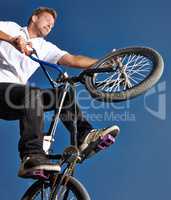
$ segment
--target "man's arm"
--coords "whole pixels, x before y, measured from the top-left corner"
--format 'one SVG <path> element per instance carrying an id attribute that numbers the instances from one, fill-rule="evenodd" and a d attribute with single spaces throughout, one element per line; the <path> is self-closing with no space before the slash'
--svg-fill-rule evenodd
<path id="1" fill-rule="evenodd" d="M 77 55 L 67 54 L 63 56 L 58 62 L 58 64 L 67 66 L 77 68 L 88 68 L 90 67 L 98 61 L 97 59 L 92 58 L 80 55 Z"/>
<path id="2" fill-rule="evenodd" d="M 32 47 L 31 43 L 27 43 L 21 36 L 13 37 L 6 33 L 2 31 L 0 31 L 0 40 L 6 41 L 7 42 L 14 46 L 14 47 L 23 53 L 26 53 L 24 54 L 29 55 L 30 53 L 30 52 L 27 47 L 30 46 L 28 47 Z"/>
<path id="3" fill-rule="evenodd" d="M 11 36 L 2 31 L 0 31 L 0 40 L 1 40 L 11 43 L 13 42 L 14 38 Z"/>

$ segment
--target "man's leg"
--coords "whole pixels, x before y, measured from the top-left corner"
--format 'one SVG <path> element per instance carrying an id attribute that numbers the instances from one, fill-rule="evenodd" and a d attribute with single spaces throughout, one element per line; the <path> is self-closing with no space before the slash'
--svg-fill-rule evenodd
<path id="1" fill-rule="evenodd" d="M 86 136 L 93 128 L 91 124 L 85 119 L 77 103 L 75 101 L 74 96 L 74 92 L 71 88 L 66 94 L 61 112 L 60 117 L 61 120 L 70 133 L 71 135 L 71 140 L 73 141 L 74 136 L 75 132 L 75 125 L 77 128 L 77 140 L 79 146 L 83 141 Z M 45 110 L 48 111 L 53 110 L 51 109 L 59 108 L 63 94 L 63 88 L 61 87 L 62 88 L 52 89 L 46 89 L 42 90 L 43 102 L 43 103 L 46 108 Z M 74 123 L 74 120 L 76 120 L 76 123 Z M 54 96 L 55 98 L 53 99 L 52 97 Z"/>
<path id="2" fill-rule="evenodd" d="M 84 118 L 78 105 L 75 101 L 74 97 L 74 93 L 72 89 L 67 93 L 67 94 L 65 99 L 63 108 L 61 114 L 61 119 L 68 130 L 69 130 L 73 139 L 74 135 L 74 120 L 76 120 L 77 131 L 77 135 L 78 145 L 80 150 L 85 152 L 88 158 L 97 152 L 104 149 L 114 143 L 115 139 L 119 132 L 120 131 L 118 126 L 114 125 L 111 126 L 106 128 L 98 129 L 93 129 L 92 125 Z M 75 119 L 75 115 L 76 113 L 76 117 Z"/>
<path id="3" fill-rule="evenodd" d="M 109 127 L 102 129 L 96 130 L 98 129 L 93 129 L 93 128 L 89 122 L 84 118 L 78 105 L 77 103 L 75 108 L 74 93 L 72 89 L 71 90 L 67 92 L 64 102 L 60 117 L 65 126 L 69 131 L 71 134 L 71 139 L 75 138 L 74 137 L 75 132 L 75 124 L 77 128 L 77 137 L 78 145 L 82 151 L 92 144 L 92 142 L 94 143 L 98 143 L 97 141 L 101 142 L 101 137 L 103 141 L 104 136 L 105 137 L 110 140 L 110 137 L 113 142 L 112 137 L 108 136 L 110 135 L 115 138 L 119 131 L 119 127 L 114 125 L 114 126 Z M 56 92 L 56 100 L 53 102 L 57 102 L 56 106 L 58 109 L 60 101 L 63 95 L 63 88 L 59 88 L 61 89 L 53 90 L 54 95 Z M 47 104 L 48 104 L 50 100 L 50 96 L 47 95 L 49 90 L 44 90 L 44 99 L 46 103 Z M 75 119 L 76 119 L 76 124 L 73 123 Z M 75 117 L 76 114 L 76 118 Z"/>
<path id="4" fill-rule="evenodd" d="M 33 170 L 41 169 L 44 170 L 50 170 L 59 171 L 59 166 L 54 166 L 45 156 L 43 149 L 43 135 L 42 131 L 43 127 L 43 107 L 42 103 L 40 89 L 26 86 L 17 84 L 0 83 L 1 104 L 0 117 L 3 119 L 20 119 L 20 136 L 19 149 L 21 158 L 23 161 L 19 171 L 19 175 L 23 177 L 30 177 Z"/>
<path id="5" fill-rule="evenodd" d="M 37 88 L 33 88 L 26 86 L 18 84 L 4 83 L 0 83 L 1 99 L 1 105 L 0 117 L 4 119 L 10 120 L 14 120 L 19 119 L 20 121 L 20 136 L 21 136 L 19 144 L 19 150 L 21 158 L 28 154 L 37 153 L 43 153 L 42 145 L 43 139 L 42 129 L 43 127 L 43 110 L 40 95 L 40 90 Z"/>
<path id="6" fill-rule="evenodd" d="M 43 147 L 43 126 L 44 122 L 43 117 L 44 117 L 43 108 L 41 97 L 40 89 L 36 88 L 29 87 L 25 87 L 25 95 L 23 101 L 23 107 L 24 115 L 21 117 L 20 122 L 20 132 L 19 151 L 22 159 L 25 155 L 36 154 L 44 154 Z"/>
<path id="7" fill-rule="evenodd" d="M 93 128 L 92 126 L 83 115 L 80 109 L 78 104 L 75 101 L 74 96 L 74 92 L 71 88 L 70 90 L 66 96 L 61 114 L 61 116 L 60 117 L 66 128 L 68 129 L 71 134 L 71 138 L 74 138 L 75 130 L 75 125 L 77 128 L 77 139 L 78 145 L 82 144 L 83 141 L 86 136 Z M 75 122 L 77 123 L 74 123 Z"/>

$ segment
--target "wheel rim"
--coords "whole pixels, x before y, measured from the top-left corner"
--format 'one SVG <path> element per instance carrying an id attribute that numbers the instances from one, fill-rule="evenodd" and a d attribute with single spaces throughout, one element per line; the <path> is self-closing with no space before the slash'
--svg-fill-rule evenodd
<path id="1" fill-rule="evenodd" d="M 138 85 L 144 81 L 151 73 L 153 69 L 154 65 L 152 61 L 152 60 L 145 56 L 138 54 L 133 53 L 131 54 L 126 53 L 119 56 L 113 56 L 105 60 L 98 66 L 99 68 L 103 67 L 107 65 L 111 67 L 112 66 L 114 70 L 114 72 L 102 73 L 98 73 L 94 74 L 92 81 L 97 91 L 105 93 L 119 93 L 127 90 L 133 88 L 133 87 Z"/>

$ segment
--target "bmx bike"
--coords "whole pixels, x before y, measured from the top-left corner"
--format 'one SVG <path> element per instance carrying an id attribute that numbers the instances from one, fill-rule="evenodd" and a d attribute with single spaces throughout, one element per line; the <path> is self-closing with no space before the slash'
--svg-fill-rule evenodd
<path id="1" fill-rule="evenodd" d="M 45 180 L 38 180 L 30 186 L 23 196 L 21 200 L 90 200 L 90 197 L 84 186 L 74 177 L 74 172 L 76 165 L 82 163 L 89 157 L 92 150 L 93 149 L 95 153 L 108 147 L 114 143 L 114 137 L 109 136 L 101 138 L 98 142 L 94 143 L 82 152 L 78 147 L 77 140 L 77 128 L 75 122 L 75 133 L 73 138 L 71 138 L 71 146 L 67 147 L 62 154 L 51 154 L 50 149 L 53 142 L 60 114 L 67 91 L 72 87 L 76 99 L 76 83 L 80 82 L 85 85 L 86 89 L 88 90 L 92 97 L 100 101 L 111 102 L 125 101 L 125 100 L 133 98 L 141 94 L 151 88 L 158 81 L 162 74 L 164 66 L 163 60 L 160 54 L 153 49 L 145 47 L 131 47 L 129 48 L 121 49 L 111 52 L 92 66 L 92 68 L 82 71 L 78 76 L 70 77 L 58 66 L 41 60 L 34 56 L 30 56 L 34 61 L 38 62 L 43 69 L 53 88 L 54 87 L 58 87 L 62 84 L 64 88 L 62 98 L 58 110 L 54 110 L 54 115 L 47 135 L 44 136 L 43 148 L 46 153 L 48 158 L 52 160 L 61 166 L 62 171 L 57 173 L 53 172 L 48 174 Z M 57 80 L 53 80 L 44 66 L 46 65 L 55 68 L 59 71 L 59 76 Z M 42 171 L 37 171 L 36 173 L 42 173 Z"/>

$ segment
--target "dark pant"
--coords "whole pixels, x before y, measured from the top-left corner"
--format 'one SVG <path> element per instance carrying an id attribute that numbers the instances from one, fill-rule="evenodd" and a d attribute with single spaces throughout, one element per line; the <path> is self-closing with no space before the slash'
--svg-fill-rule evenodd
<path id="1" fill-rule="evenodd" d="M 0 118 L 7 120 L 13 120 L 20 119 L 20 133 L 19 150 L 21 158 L 27 154 L 44 153 L 42 146 L 43 142 L 43 127 L 44 123 L 43 116 L 44 112 L 53 110 L 56 108 L 58 108 L 62 94 L 63 88 L 49 89 L 42 89 L 18 84 L 6 83 L 0 83 Z M 71 90 L 67 92 L 60 118 L 64 124 L 71 134 L 72 137 L 74 133 L 74 114 L 75 108 L 74 104 L 73 91 Z M 87 133 L 93 128 L 82 115 L 82 114 L 77 104 L 76 108 L 77 116 L 77 122 L 76 122 L 78 133 L 78 145 L 82 142 Z"/>

